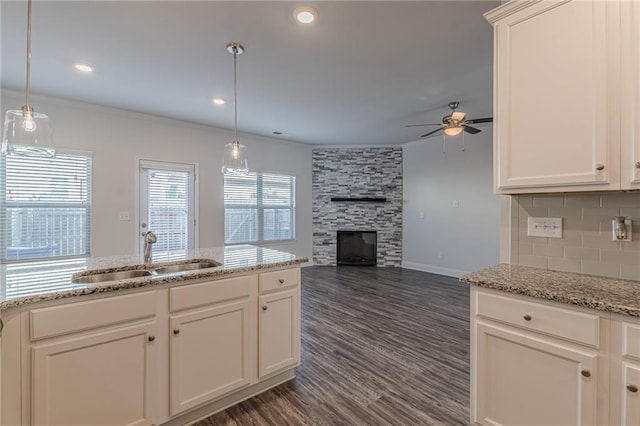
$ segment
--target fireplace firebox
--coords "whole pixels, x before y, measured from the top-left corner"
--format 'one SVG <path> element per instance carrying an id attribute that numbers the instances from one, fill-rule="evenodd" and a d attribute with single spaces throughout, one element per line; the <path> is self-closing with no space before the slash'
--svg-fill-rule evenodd
<path id="1" fill-rule="evenodd" d="M 375 266 L 377 258 L 377 235 L 376 231 L 337 231 L 337 265 Z"/>

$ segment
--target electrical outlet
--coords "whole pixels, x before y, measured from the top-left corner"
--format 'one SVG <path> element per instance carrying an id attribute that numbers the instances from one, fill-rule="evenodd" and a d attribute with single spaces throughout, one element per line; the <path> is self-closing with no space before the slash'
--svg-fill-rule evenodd
<path id="1" fill-rule="evenodd" d="M 444 253 L 441 251 L 439 251 L 437 255 L 438 260 L 439 259 L 443 259 L 444 257 Z"/>
<path id="2" fill-rule="evenodd" d="M 452 203 L 452 207 L 457 208 L 459 208 L 459 200 L 454 200 Z"/>
<path id="3" fill-rule="evenodd" d="M 119 220 L 122 221 L 128 221 L 130 220 L 130 216 L 128 211 L 122 211 L 124 212 L 119 212 Z"/>
<path id="4" fill-rule="evenodd" d="M 562 238 L 562 218 L 528 217 L 528 222 L 527 235 L 534 237 Z"/>

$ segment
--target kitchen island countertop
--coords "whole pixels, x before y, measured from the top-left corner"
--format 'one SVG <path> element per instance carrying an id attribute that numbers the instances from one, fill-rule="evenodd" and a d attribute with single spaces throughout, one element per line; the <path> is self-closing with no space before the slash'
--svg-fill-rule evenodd
<path id="1" fill-rule="evenodd" d="M 285 267 L 309 261 L 306 257 L 271 249 L 248 245 L 233 246 L 195 249 L 186 251 L 176 251 L 156 256 L 152 264 L 142 265 L 141 256 L 123 256 L 65 259 L 6 264 L 1 265 L 0 278 L 0 311 L 19 306 L 45 301 L 113 291 L 187 281 L 204 278 L 210 278 L 268 268 Z M 184 272 L 123 279 L 93 284 L 73 283 L 72 276 L 91 270 L 99 270 L 105 272 L 135 269 L 154 268 L 183 262 L 193 259 L 211 259 L 222 264 L 217 267 Z"/>
<path id="2" fill-rule="evenodd" d="M 481 287 L 542 299 L 636 317 L 640 317 L 640 281 L 628 280 L 573 273 L 561 272 L 516 265 L 500 264 L 479 271 L 464 275 L 460 278 L 461 282 Z"/>

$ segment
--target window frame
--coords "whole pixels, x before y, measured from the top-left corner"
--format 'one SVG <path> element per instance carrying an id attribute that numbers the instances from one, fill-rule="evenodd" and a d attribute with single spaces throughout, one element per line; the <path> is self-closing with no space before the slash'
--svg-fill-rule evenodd
<path id="1" fill-rule="evenodd" d="M 226 175 L 223 176 L 223 234 L 224 244 L 229 246 L 234 245 L 252 244 L 257 245 L 282 244 L 287 242 L 296 241 L 296 223 L 297 175 L 279 172 L 254 171 L 249 173 L 256 175 L 256 205 L 242 204 L 227 204 L 224 198 L 226 183 Z M 226 239 L 227 229 L 226 210 L 229 209 L 252 209 L 256 211 L 257 223 L 256 229 L 257 239 L 238 242 L 228 242 Z M 268 240 L 264 240 L 264 211 L 271 209 L 290 210 L 291 235 L 289 238 Z M 264 198 L 263 194 L 264 184 L 263 179 L 264 175 L 285 176 L 289 178 L 290 198 L 288 206 L 268 204 L 264 205 Z"/>
<path id="2" fill-rule="evenodd" d="M 0 229 L 0 264 L 5 265 L 33 262 L 37 262 L 62 261 L 66 259 L 75 259 L 88 258 L 92 256 L 93 246 L 92 230 L 93 222 L 93 170 L 94 164 L 93 152 L 89 151 L 63 148 L 56 148 L 56 155 L 83 157 L 89 161 L 87 169 L 86 182 L 86 203 L 75 203 L 53 202 L 41 203 L 34 206 L 29 206 L 29 203 L 21 202 L 9 202 L 6 198 L 6 162 L 8 155 L 0 155 L 0 217 L 5 223 L 0 224 L 0 226 L 6 226 L 8 231 L 9 227 L 6 211 L 10 208 L 22 207 L 27 208 L 81 208 L 85 210 L 86 232 L 83 238 L 86 249 L 85 253 L 72 255 L 44 256 L 13 259 L 6 259 L 7 255 L 6 251 L 9 246 L 8 233 L 4 229 Z"/>

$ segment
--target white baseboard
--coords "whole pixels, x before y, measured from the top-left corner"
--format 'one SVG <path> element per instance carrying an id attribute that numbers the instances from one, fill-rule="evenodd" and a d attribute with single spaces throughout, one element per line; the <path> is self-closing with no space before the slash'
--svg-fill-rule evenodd
<path id="1" fill-rule="evenodd" d="M 471 271 L 466 271 L 432 265 L 423 264 L 412 262 L 403 261 L 401 266 L 404 268 L 448 276 L 458 278 L 470 272 Z"/>

